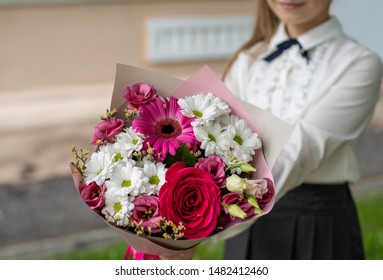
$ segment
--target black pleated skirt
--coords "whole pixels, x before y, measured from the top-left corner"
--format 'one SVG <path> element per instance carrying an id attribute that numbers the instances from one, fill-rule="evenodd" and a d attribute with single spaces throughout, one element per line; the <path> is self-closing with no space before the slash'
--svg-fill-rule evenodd
<path id="1" fill-rule="evenodd" d="M 289 192 L 277 203 L 269 214 L 259 218 L 249 230 L 225 242 L 224 259 L 251 259 L 274 260 L 287 260 L 291 259 L 304 260 L 326 260 L 339 259 L 343 260 L 364 259 L 364 253 L 360 227 L 354 202 L 347 184 L 341 185 L 321 185 L 303 184 Z"/>

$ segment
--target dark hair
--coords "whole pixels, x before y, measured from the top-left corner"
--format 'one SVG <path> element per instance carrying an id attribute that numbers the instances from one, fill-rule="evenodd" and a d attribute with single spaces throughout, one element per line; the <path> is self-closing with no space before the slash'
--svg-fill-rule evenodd
<path id="1" fill-rule="evenodd" d="M 225 68 L 222 79 L 224 79 L 231 67 L 233 63 L 236 59 L 241 51 L 249 49 L 257 43 L 262 41 L 267 45 L 276 31 L 280 21 L 273 12 L 270 8 L 266 0 L 257 0 L 256 15 L 256 20 L 254 29 L 252 35 L 248 41 L 238 49 L 234 55 L 230 58 Z"/>

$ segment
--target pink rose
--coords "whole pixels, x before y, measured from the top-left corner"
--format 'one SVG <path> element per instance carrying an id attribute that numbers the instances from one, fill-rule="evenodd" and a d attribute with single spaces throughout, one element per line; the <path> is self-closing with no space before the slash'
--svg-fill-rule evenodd
<path id="1" fill-rule="evenodd" d="M 242 201 L 243 197 L 242 195 L 237 193 L 232 192 L 225 194 L 222 198 L 222 204 L 226 206 L 234 204 L 238 204 Z"/>
<path id="2" fill-rule="evenodd" d="M 127 104 L 129 110 L 136 108 L 137 109 L 142 105 L 143 105 L 152 101 L 157 97 L 156 90 L 152 85 L 145 83 L 137 83 L 135 84 L 127 87 L 124 92 L 123 95 L 124 99 Z"/>
<path id="3" fill-rule="evenodd" d="M 91 209 L 97 213 L 101 213 L 100 212 L 104 205 L 104 203 L 105 185 L 100 186 L 95 183 L 96 182 L 91 182 L 90 184 L 82 183 L 79 187 L 79 189 L 80 195 L 85 202 Z"/>
<path id="4" fill-rule="evenodd" d="M 274 197 L 275 193 L 273 182 L 270 179 L 266 178 L 264 179 L 267 181 L 267 185 L 268 191 L 263 195 L 261 199 L 257 199 L 259 205 L 261 209 L 264 209 L 265 205 Z"/>
<path id="5" fill-rule="evenodd" d="M 120 119 L 116 118 L 111 118 L 107 120 L 104 120 L 98 124 L 95 128 L 93 137 L 90 143 L 91 144 L 98 144 L 108 142 L 113 143 L 115 139 L 115 136 L 119 134 L 124 128 L 124 121 Z"/>
<path id="6" fill-rule="evenodd" d="M 220 213 L 220 189 L 215 183 L 210 175 L 206 172 L 198 168 L 188 167 L 182 162 L 177 162 L 168 169 L 166 175 L 166 183 L 160 188 L 159 197 L 161 207 L 160 212 L 162 216 L 176 224 L 180 222 L 185 226 L 184 233 L 185 238 L 190 239 L 204 238 L 213 232 L 216 228 Z"/>
<path id="7" fill-rule="evenodd" d="M 157 224 L 160 222 L 159 202 L 158 197 L 152 196 L 137 196 L 132 202 L 135 206 L 133 210 L 132 214 L 130 218 L 130 222 L 135 221 L 140 224 L 147 230 L 149 226 L 154 234 L 155 233 L 161 232 Z"/>
<path id="8" fill-rule="evenodd" d="M 226 165 L 220 157 L 216 155 L 212 155 L 214 156 L 210 156 L 207 158 L 199 158 L 197 163 L 195 165 L 196 168 L 199 168 L 210 174 L 217 185 L 221 188 L 225 188 L 225 181 L 226 177 L 225 173 Z"/>
<path id="9" fill-rule="evenodd" d="M 247 180 L 248 187 L 246 191 L 244 192 L 246 193 L 254 197 L 254 198 L 261 199 L 265 193 L 266 194 L 268 191 L 268 184 L 266 180 L 264 179 L 257 179 L 255 180 Z"/>

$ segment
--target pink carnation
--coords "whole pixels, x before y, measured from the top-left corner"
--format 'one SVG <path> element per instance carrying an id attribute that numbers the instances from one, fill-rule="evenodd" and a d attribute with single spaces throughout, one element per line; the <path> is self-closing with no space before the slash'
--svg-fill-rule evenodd
<path id="1" fill-rule="evenodd" d="M 115 139 L 116 135 L 117 135 L 123 131 L 124 127 L 124 121 L 120 119 L 116 118 L 112 118 L 108 119 L 101 122 L 95 127 L 94 134 L 90 144 L 98 144 L 108 142 L 113 143 Z"/>
<path id="2" fill-rule="evenodd" d="M 234 204 L 238 204 L 242 201 L 243 197 L 242 195 L 237 193 L 232 192 L 225 194 L 222 198 L 222 204 L 226 206 Z"/>
<path id="3" fill-rule="evenodd" d="M 96 182 L 92 182 L 89 184 L 84 183 L 79 186 L 79 189 L 80 195 L 87 205 L 93 210 L 99 214 L 104 205 L 104 203 L 105 185 L 100 186 L 95 183 Z"/>
<path id="4" fill-rule="evenodd" d="M 196 168 L 199 168 L 210 174 L 217 185 L 221 188 L 225 188 L 225 181 L 226 177 L 225 173 L 226 165 L 220 157 L 216 155 L 212 155 L 207 158 L 199 158 L 197 163 L 195 165 Z"/>
<path id="5" fill-rule="evenodd" d="M 123 95 L 125 102 L 127 103 L 128 109 L 132 109 L 136 108 L 137 109 L 142 105 L 143 105 L 152 101 L 157 97 L 156 90 L 152 85 L 145 83 L 137 83 L 135 84 L 127 87 L 124 92 Z"/>
<path id="6" fill-rule="evenodd" d="M 130 222 L 135 221 L 140 224 L 146 229 L 150 227 L 152 232 L 157 234 L 160 230 L 157 223 L 160 223 L 159 203 L 158 197 L 154 196 L 138 196 L 132 202 L 135 206 L 133 210 L 132 214 L 130 218 Z"/>

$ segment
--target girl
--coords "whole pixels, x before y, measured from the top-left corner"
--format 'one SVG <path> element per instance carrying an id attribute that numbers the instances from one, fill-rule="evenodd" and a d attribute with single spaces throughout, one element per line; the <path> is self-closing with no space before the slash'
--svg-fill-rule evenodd
<path id="1" fill-rule="evenodd" d="M 269 111 L 295 126 L 291 138 L 282 151 L 272 171 L 276 185 L 277 202 L 271 212 L 257 221 L 250 230 L 228 241 L 225 247 L 224 259 L 363 259 L 364 255 L 359 224 L 349 185 L 358 179 L 358 167 L 353 148 L 370 121 L 379 96 L 382 74 L 381 62 L 376 55 L 344 34 L 338 21 L 329 14 L 331 0 L 258 0 L 257 20 L 253 36 L 232 58 L 225 73 L 224 80 L 233 93 L 243 100 Z"/>

